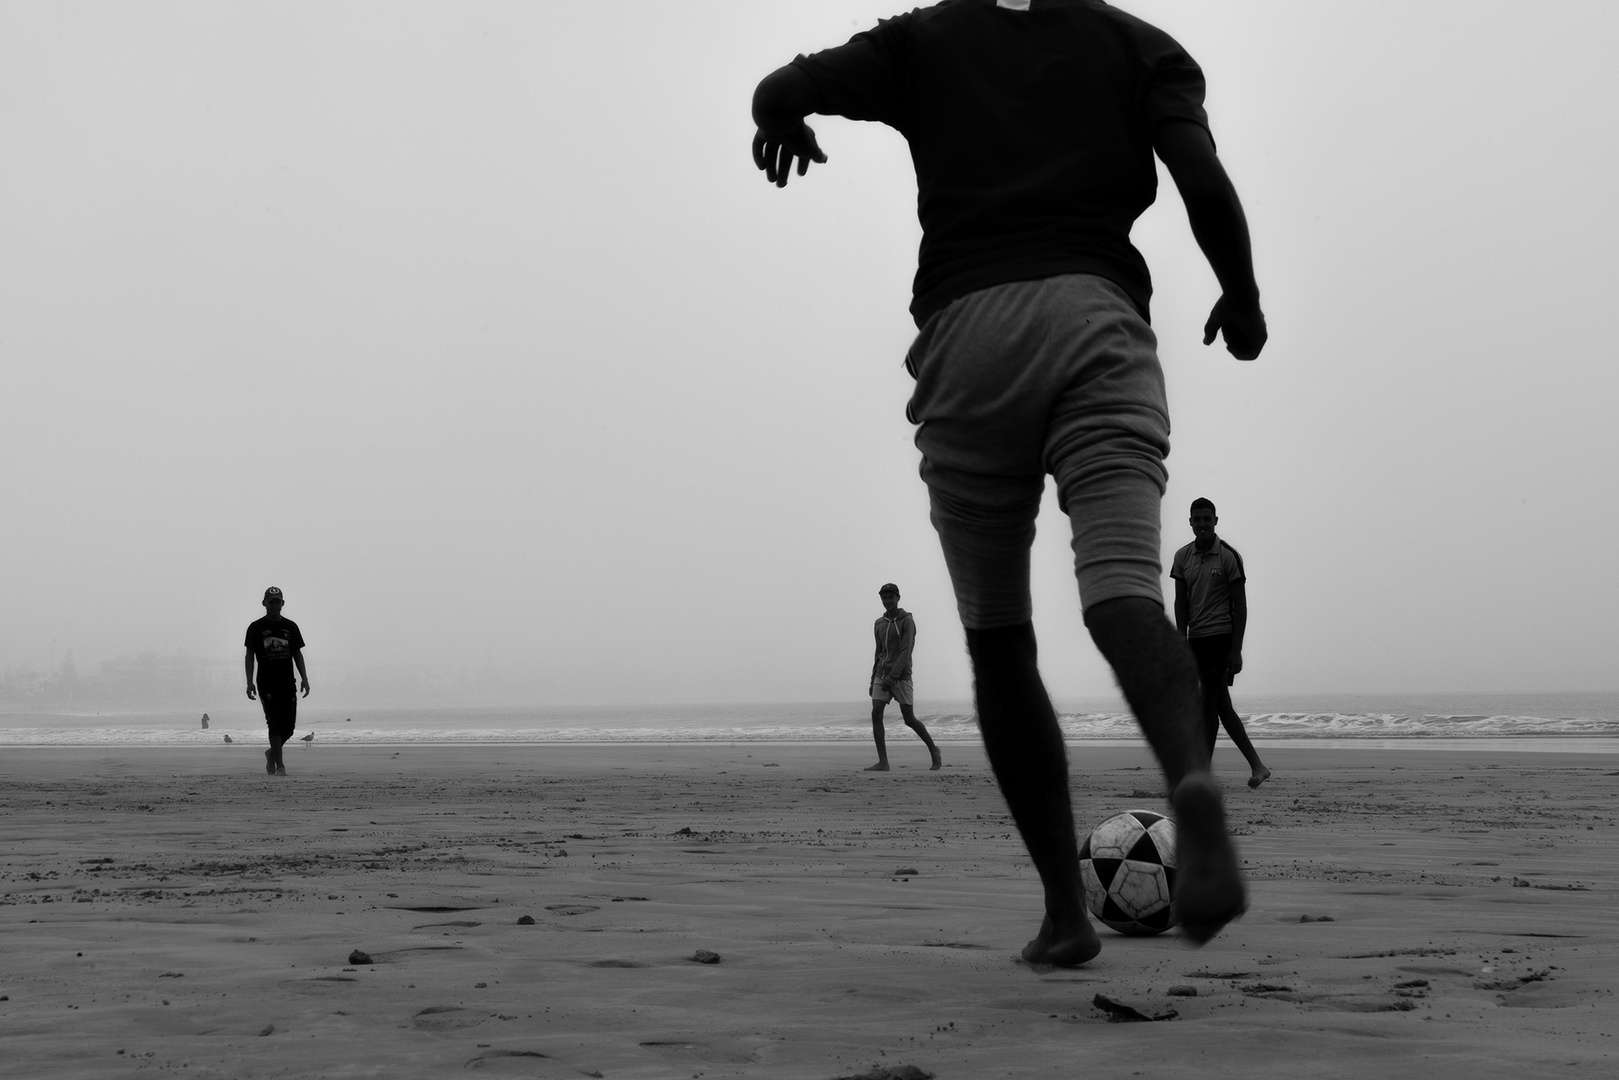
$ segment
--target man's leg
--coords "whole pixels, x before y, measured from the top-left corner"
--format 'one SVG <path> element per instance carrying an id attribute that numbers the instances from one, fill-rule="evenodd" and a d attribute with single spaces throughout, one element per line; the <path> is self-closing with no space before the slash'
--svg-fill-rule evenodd
<path id="1" fill-rule="evenodd" d="M 283 756 L 283 747 L 292 737 L 295 732 L 297 699 L 295 690 L 289 686 L 286 690 L 274 692 L 267 701 L 266 710 L 268 720 L 272 716 L 269 724 L 270 756 L 273 766 L 273 772 L 284 776 L 286 772 Z"/>
<path id="2" fill-rule="evenodd" d="M 1217 690 L 1216 712 L 1220 724 L 1225 728 L 1233 743 L 1243 755 L 1250 768 L 1249 788 L 1257 788 L 1271 775 L 1271 771 L 1263 764 L 1256 749 L 1249 738 L 1242 720 L 1235 710 L 1231 700 L 1228 687 L 1222 681 Z"/>
<path id="3" fill-rule="evenodd" d="M 260 685 L 257 688 L 258 698 L 266 720 L 268 747 L 265 752 L 267 774 L 274 775 L 276 767 L 277 748 L 276 737 L 278 729 L 274 699 L 274 691 L 267 693 L 264 686 Z"/>
<path id="4" fill-rule="evenodd" d="M 1098 648 L 1113 667 L 1122 690 L 1165 773 L 1177 825 L 1177 869 L 1174 899 L 1177 919 L 1185 935 L 1200 945 L 1246 909 L 1245 891 L 1233 846 L 1226 831 L 1221 798 L 1209 770 L 1209 758 L 1202 730 L 1202 697 L 1192 653 L 1164 614 L 1161 604 L 1145 598 L 1123 597 L 1095 604 L 1086 610 L 1085 621 Z"/>
<path id="5" fill-rule="evenodd" d="M 932 739 L 926 727 L 915 715 L 912 703 L 908 702 L 900 702 L 900 709 L 905 725 L 914 731 L 929 750 L 931 762 L 930 770 L 939 770 L 942 766 L 942 754 Z"/>
<path id="6" fill-rule="evenodd" d="M 1249 787 L 1256 788 L 1269 777 L 1270 771 L 1264 766 L 1250 740 L 1240 717 L 1235 711 L 1229 695 L 1227 669 L 1231 639 L 1228 634 L 1188 639 L 1197 663 L 1202 690 L 1205 739 L 1211 756 L 1215 746 L 1219 729 L 1223 726 L 1234 744 L 1243 755 L 1250 768 Z"/>
<path id="7" fill-rule="evenodd" d="M 1203 723 L 1202 732 L 1208 754 L 1212 758 L 1221 724 L 1220 709 L 1220 691 L 1225 685 L 1225 670 L 1231 639 L 1229 635 L 1188 639 L 1188 644 L 1195 661 L 1199 681 Z"/>
<path id="8" fill-rule="evenodd" d="M 878 755 L 878 762 L 864 771 L 889 771 L 890 767 L 887 759 L 883 718 L 885 707 L 885 701 L 873 699 L 871 716 L 874 740 Z"/>
<path id="9" fill-rule="evenodd" d="M 1042 881 L 1046 911 L 1039 932 L 1021 953 L 1028 962 L 1075 966 L 1097 956 L 1102 945 L 1085 912 L 1070 796 L 1066 753 L 1060 728 L 1037 668 L 1036 644 L 1032 622 L 1016 626 L 965 630 L 974 673 L 976 710 L 986 752 L 1001 790 Z"/>

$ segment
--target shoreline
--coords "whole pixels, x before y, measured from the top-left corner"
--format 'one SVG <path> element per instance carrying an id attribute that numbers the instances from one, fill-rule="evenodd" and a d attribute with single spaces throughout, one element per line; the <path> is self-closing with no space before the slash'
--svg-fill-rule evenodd
<path id="1" fill-rule="evenodd" d="M 1619 754 L 1619 738 L 1570 735 L 1506 735 L 1486 737 L 1400 736 L 1251 738 L 1254 746 L 1267 751 L 1295 749 L 1336 751 L 1367 750 L 1484 753 Z M 328 739 L 319 741 L 320 750 L 436 748 L 578 747 L 582 748 L 677 747 L 759 748 L 764 747 L 841 747 L 870 745 L 870 736 L 859 738 L 809 740 L 759 739 L 573 739 L 383 740 L 371 741 Z M 9 743 L 0 738 L 0 751 L 87 750 L 107 751 L 126 750 L 203 753 L 227 752 L 265 745 L 262 739 L 250 737 L 234 743 L 211 742 L 205 746 L 189 742 L 77 742 Z M 1072 739 L 1064 742 L 1071 754 L 1089 748 L 1112 749 L 1147 749 L 1145 741 L 1120 739 Z M 934 736 L 937 744 L 956 747 L 978 747 L 980 740 Z M 1216 751 L 1232 749 L 1228 738 L 1222 734 Z"/>

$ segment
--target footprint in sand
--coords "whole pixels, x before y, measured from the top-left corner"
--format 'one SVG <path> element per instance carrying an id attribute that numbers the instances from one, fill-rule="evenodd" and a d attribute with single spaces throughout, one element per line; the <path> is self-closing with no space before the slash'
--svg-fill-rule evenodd
<path id="1" fill-rule="evenodd" d="M 756 1052 L 740 1042 L 705 1040 L 688 1040 L 677 1037 L 641 1041 L 640 1047 L 654 1052 L 662 1057 L 694 1063 L 723 1064 L 750 1064 L 759 1060 Z"/>
<path id="2" fill-rule="evenodd" d="M 559 1058 L 538 1051 L 528 1050 L 490 1049 L 465 1062 L 464 1069 L 550 1080 L 579 1077 L 603 1077 L 603 1072 L 573 1065 Z"/>
<path id="3" fill-rule="evenodd" d="M 432 1006 L 419 1011 L 411 1020 L 416 1029 L 433 1032 L 460 1030 L 477 1026 L 492 1018 L 490 1013 L 467 1009 L 459 1006 Z"/>

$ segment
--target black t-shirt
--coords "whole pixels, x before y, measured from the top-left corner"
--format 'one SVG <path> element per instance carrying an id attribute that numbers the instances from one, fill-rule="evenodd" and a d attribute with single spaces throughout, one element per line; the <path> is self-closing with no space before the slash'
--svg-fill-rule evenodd
<path id="1" fill-rule="evenodd" d="M 255 654 L 258 666 L 255 680 L 261 684 L 294 682 L 294 670 L 293 653 L 306 645 L 297 624 L 285 617 L 275 620 L 266 615 L 250 624 L 245 635 L 244 646 Z"/>
<path id="2" fill-rule="evenodd" d="M 1102 275 L 1122 286 L 1146 315 L 1151 292 L 1150 273 L 1128 236 L 1135 219 L 1155 200 L 1157 183 L 1151 139 L 1157 124 L 1183 119 L 1207 127 L 1202 70 L 1169 35 L 1098 0 L 1034 0 L 1028 10 L 998 7 L 993 0 L 948 0 L 887 20 L 843 45 L 793 61 L 819 86 L 825 113 L 886 123 L 901 132 L 909 143 L 918 182 L 918 214 L 923 231 L 911 310 L 919 326 L 933 313 L 968 292 L 1002 283 L 1079 272 Z"/>

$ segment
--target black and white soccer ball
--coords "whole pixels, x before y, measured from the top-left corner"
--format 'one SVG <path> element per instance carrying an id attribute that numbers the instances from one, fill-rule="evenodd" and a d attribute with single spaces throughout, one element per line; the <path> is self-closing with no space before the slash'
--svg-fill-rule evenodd
<path id="1" fill-rule="evenodd" d="M 1080 867 L 1087 908 L 1095 918 L 1116 931 L 1136 935 L 1152 935 L 1173 927 L 1176 921 L 1172 901 L 1175 872 L 1175 822 L 1157 812 L 1133 809 L 1115 815 L 1098 824 L 1080 849 Z"/>

